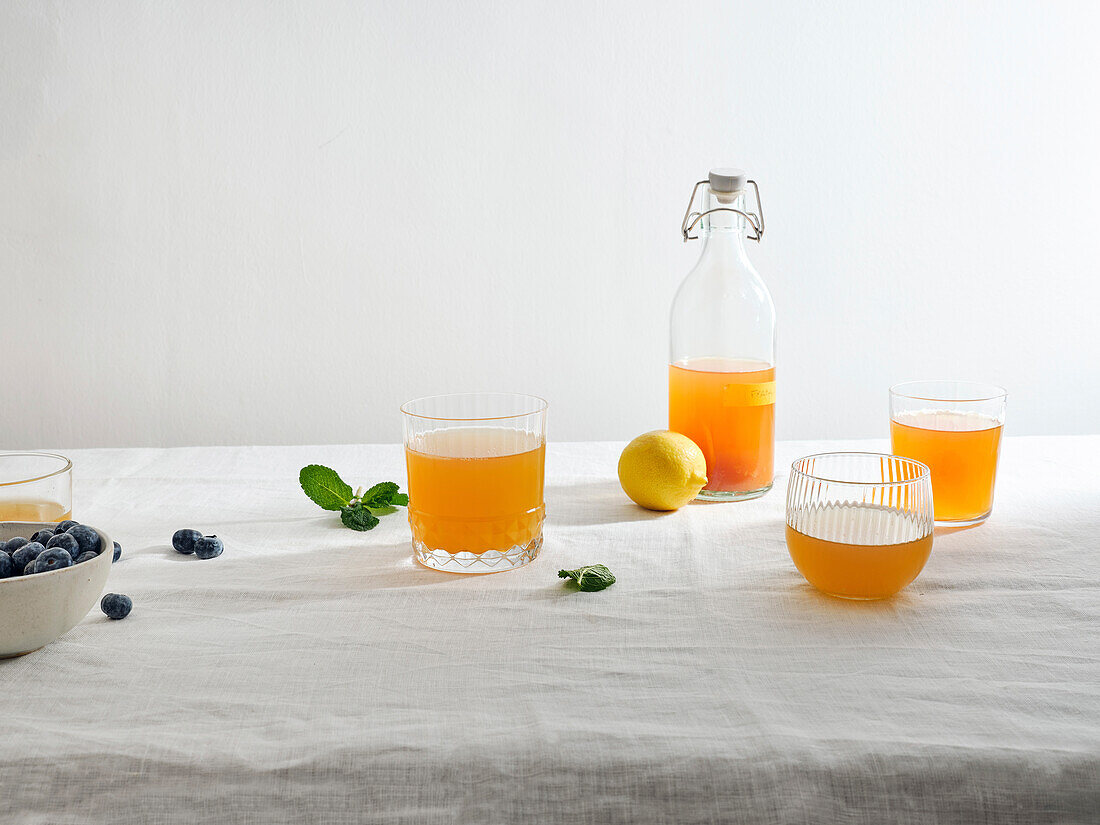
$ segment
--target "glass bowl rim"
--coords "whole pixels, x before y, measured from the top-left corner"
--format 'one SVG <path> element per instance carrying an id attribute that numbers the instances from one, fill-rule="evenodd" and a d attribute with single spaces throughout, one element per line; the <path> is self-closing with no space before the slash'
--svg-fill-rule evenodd
<path id="1" fill-rule="evenodd" d="M 1006 389 L 993 383 L 947 379 L 923 379 L 901 382 L 893 385 L 888 389 L 891 395 L 915 400 L 958 403 L 973 403 L 1007 398 L 1008 393 Z M 991 394 L 983 393 L 974 397 L 964 398 L 949 398 L 942 395 L 938 396 L 906 392 L 904 388 L 919 385 L 937 384 L 935 383 L 948 383 L 976 388 L 980 387 L 987 391 L 993 390 Z"/>
<path id="2" fill-rule="evenodd" d="M 71 471 L 73 465 L 69 458 L 60 454 L 47 452 L 21 451 L 6 451 L 0 453 L 0 462 L 6 457 L 20 456 L 46 457 L 59 459 L 65 463 L 61 468 L 45 474 L 21 479 L 8 481 L 0 480 L 0 488 L 17 486 L 47 479 Z"/>
<path id="3" fill-rule="evenodd" d="M 922 462 L 905 456 L 869 451 L 829 451 L 820 453 L 805 455 L 794 460 L 791 465 L 791 473 L 805 478 L 829 483 L 859 486 L 874 486 L 881 487 L 905 485 L 922 482 L 926 479 L 930 480 L 931 469 Z M 879 458 L 896 459 L 910 463 L 920 468 L 920 474 L 911 479 L 888 481 L 875 481 L 871 482 L 855 481 L 832 478 L 807 472 L 798 468 L 798 464 L 809 459 L 836 456 L 850 456 L 853 455 L 873 456 Z"/>
<path id="4" fill-rule="evenodd" d="M 415 398 L 405 402 L 400 406 L 400 411 L 407 416 L 424 420 L 462 422 L 507 420 L 545 413 L 549 407 L 549 403 L 542 397 L 524 393 L 500 392 L 467 392 L 431 395 Z M 534 402 L 534 408 L 524 412 L 501 415 L 464 417 L 456 416 L 427 415 L 420 413 L 412 412 L 407 408 L 416 403 L 445 399 L 455 399 L 464 397 L 469 398 L 475 397 L 520 398 Z"/>

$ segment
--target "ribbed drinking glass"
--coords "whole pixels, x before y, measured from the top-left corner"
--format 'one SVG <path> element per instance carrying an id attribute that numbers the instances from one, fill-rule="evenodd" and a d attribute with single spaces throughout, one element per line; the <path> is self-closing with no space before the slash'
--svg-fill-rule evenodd
<path id="1" fill-rule="evenodd" d="M 915 460 L 886 454 L 851 452 L 811 455 L 794 461 L 788 482 L 786 509 L 786 541 L 793 563 L 811 584 L 829 595 L 851 599 L 880 599 L 893 595 L 913 581 L 926 564 L 932 548 L 934 523 L 932 489 L 928 467 Z"/>

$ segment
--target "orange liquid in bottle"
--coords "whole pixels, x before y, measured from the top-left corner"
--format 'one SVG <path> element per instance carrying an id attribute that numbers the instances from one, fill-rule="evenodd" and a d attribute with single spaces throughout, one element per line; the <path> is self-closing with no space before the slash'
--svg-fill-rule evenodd
<path id="1" fill-rule="evenodd" d="M 414 540 L 430 549 L 479 554 L 489 550 L 505 551 L 515 546 L 526 546 L 541 535 L 545 511 L 543 500 L 545 444 L 532 434 L 500 428 L 456 428 L 422 433 L 406 450 L 409 498 L 408 514 Z"/>
<path id="2" fill-rule="evenodd" d="M 852 599 L 878 599 L 891 596 L 913 581 L 923 568 L 931 553 L 933 534 L 920 536 L 921 529 L 905 513 L 873 506 L 850 505 L 820 510 L 798 516 L 807 534 L 786 525 L 786 541 L 792 561 L 809 582 L 827 594 Z M 828 538 L 839 522 L 850 535 L 886 533 L 893 543 L 877 544 L 854 544 L 847 541 L 833 541 Z"/>
<path id="3" fill-rule="evenodd" d="M 669 429 L 687 436 L 698 445 L 706 458 L 708 482 L 704 491 L 725 492 L 748 492 L 768 488 L 773 480 L 774 436 L 774 387 L 775 369 L 764 362 L 721 358 L 695 358 L 671 364 L 669 370 Z"/>
<path id="4" fill-rule="evenodd" d="M 71 511 L 64 508 L 61 504 L 54 502 L 12 501 L 0 500 L 0 521 L 29 522 L 59 522 L 71 518 Z"/>
<path id="5" fill-rule="evenodd" d="M 968 521 L 983 518 L 991 512 L 996 470 L 1003 426 L 994 419 L 976 414 L 931 411 L 900 414 L 897 420 L 891 420 L 892 451 L 897 455 L 915 459 L 930 467 L 935 519 L 939 521 Z"/>

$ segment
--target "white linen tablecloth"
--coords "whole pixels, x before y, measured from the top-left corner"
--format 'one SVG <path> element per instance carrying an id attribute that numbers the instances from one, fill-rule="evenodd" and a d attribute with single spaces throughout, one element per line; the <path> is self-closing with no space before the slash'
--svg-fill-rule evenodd
<path id="1" fill-rule="evenodd" d="M 106 587 L 135 601 L 127 620 L 110 622 L 96 609 L 56 643 L 27 657 L 0 662 L 0 822 L 7 823 L 529 823 L 1013 823 L 1100 822 L 1100 436 L 1006 440 L 992 519 L 980 528 L 937 532 L 932 556 L 920 579 L 892 601 L 853 604 L 820 595 L 793 569 L 783 536 L 786 467 L 798 455 L 834 448 L 883 449 L 885 442 L 780 443 L 776 489 L 758 502 L 689 506 L 674 514 L 653 514 L 630 505 L 614 478 L 621 443 L 555 444 L 549 449 L 546 541 L 541 556 L 525 569 L 474 578 L 435 572 L 412 564 L 405 514 L 387 516 L 372 533 L 352 533 L 302 495 L 296 477 L 304 463 L 328 463 L 354 485 L 405 478 L 399 446 L 75 450 L 75 517 L 106 530 L 125 547 Z M 168 544 L 174 530 L 190 526 L 224 537 L 226 553 L 210 562 L 177 555 Z M 619 582 L 600 593 L 575 593 L 556 578 L 557 570 L 606 563 Z"/>

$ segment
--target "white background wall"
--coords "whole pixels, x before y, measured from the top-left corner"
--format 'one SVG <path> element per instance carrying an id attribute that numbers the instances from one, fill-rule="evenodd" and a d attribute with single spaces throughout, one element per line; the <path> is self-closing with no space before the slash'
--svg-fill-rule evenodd
<path id="1" fill-rule="evenodd" d="M 622 439 L 665 424 L 667 313 L 674 290 L 700 249 L 679 241 L 678 226 L 691 186 L 711 165 L 742 164 L 761 182 L 769 228 L 752 256 L 773 291 L 780 321 L 780 438 L 884 436 L 887 386 L 910 377 L 956 377 L 1001 382 L 1010 389 L 1009 430 L 1015 434 L 1100 431 L 1100 213 L 1099 14 L 1087 3 L 544 2 L 46 2 L 0 4 L 0 448 L 112 445 L 397 441 L 400 402 L 416 395 L 472 389 L 526 390 L 551 399 L 553 439 Z"/>

